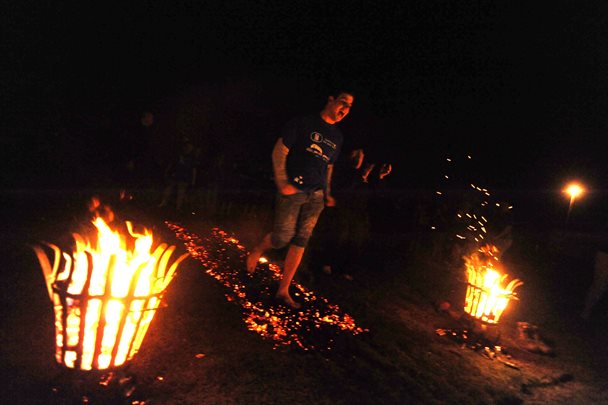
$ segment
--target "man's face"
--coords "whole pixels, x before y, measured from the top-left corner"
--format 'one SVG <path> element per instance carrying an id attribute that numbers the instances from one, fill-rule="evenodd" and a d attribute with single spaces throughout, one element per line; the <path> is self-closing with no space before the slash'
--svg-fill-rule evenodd
<path id="1" fill-rule="evenodd" d="M 328 102 L 326 106 L 326 111 L 327 115 L 334 123 L 339 122 L 348 114 L 353 103 L 354 99 L 352 95 L 345 93 L 341 93 L 338 97 L 334 98 L 333 96 L 328 97 Z"/>
<path id="2" fill-rule="evenodd" d="M 141 124 L 146 127 L 149 127 L 153 125 L 154 121 L 154 116 L 153 114 L 149 112 L 145 112 L 141 117 Z"/>

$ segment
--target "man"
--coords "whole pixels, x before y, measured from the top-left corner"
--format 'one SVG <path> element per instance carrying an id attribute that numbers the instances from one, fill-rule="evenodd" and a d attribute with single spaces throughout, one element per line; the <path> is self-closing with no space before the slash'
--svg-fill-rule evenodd
<path id="1" fill-rule="evenodd" d="M 339 154 L 343 141 L 343 136 L 336 124 L 348 115 L 354 99 L 353 92 L 341 91 L 328 97 L 326 104 L 318 115 L 300 117 L 289 122 L 285 127 L 276 142 L 272 154 L 274 178 L 277 189 L 274 224 L 272 232 L 265 235 L 258 245 L 254 247 L 247 257 L 246 266 L 249 273 L 253 273 L 262 254 L 270 248 L 279 249 L 289 244 L 282 276 L 275 298 L 295 310 L 302 306 L 293 300 L 289 292 L 289 287 L 302 259 L 305 249 L 320 215 L 325 206 L 335 206 L 335 201 L 331 194 L 331 180 L 334 164 Z"/>

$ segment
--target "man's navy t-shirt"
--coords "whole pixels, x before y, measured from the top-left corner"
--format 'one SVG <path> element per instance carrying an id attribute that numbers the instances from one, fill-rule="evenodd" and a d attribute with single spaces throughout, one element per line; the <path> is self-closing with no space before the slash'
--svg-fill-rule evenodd
<path id="1" fill-rule="evenodd" d="M 307 192 L 325 188 L 326 182 L 327 164 L 334 164 L 340 152 L 343 141 L 343 135 L 336 125 L 329 124 L 317 115 L 310 115 L 294 119 L 287 123 L 280 134 L 285 145 L 289 150 L 286 165 L 288 180 L 300 190 Z"/>

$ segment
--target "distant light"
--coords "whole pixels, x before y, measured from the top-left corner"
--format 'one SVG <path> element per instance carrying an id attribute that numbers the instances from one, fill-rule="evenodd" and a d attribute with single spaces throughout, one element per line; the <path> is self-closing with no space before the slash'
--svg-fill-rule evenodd
<path id="1" fill-rule="evenodd" d="M 566 226 L 568 222 L 572 208 L 576 199 L 583 194 L 584 194 L 585 190 L 583 186 L 576 182 L 570 182 L 563 190 L 563 192 L 568 195 L 569 195 L 570 199 L 566 219 Z"/>
<path id="2" fill-rule="evenodd" d="M 578 197 L 583 194 L 585 190 L 580 184 L 576 183 L 569 183 L 563 191 L 570 196 L 570 198 L 574 199 Z"/>

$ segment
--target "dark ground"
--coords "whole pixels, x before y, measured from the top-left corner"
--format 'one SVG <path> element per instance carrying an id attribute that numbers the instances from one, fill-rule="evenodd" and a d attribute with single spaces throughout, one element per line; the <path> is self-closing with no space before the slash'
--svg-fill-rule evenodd
<path id="1" fill-rule="evenodd" d="M 308 288 L 346 310 L 367 332 L 357 335 L 336 331 L 333 349 L 303 351 L 291 346 L 275 347 L 274 343 L 247 329 L 240 306 L 226 299 L 229 291 L 206 273 L 202 262 L 190 258 L 183 262 L 165 297 L 165 305 L 157 314 L 140 351 L 129 365 L 112 373 L 67 372 L 54 362 L 52 313 L 40 268 L 30 245 L 41 241 L 62 242 L 86 217 L 85 202 L 91 191 L 75 193 L 63 190 L 3 192 L 2 262 L 0 352 L 1 381 L 0 402 L 6 404 L 90 403 L 101 404 L 236 404 L 271 403 L 334 404 L 338 403 L 453 404 L 585 404 L 608 403 L 608 387 L 605 381 L 608 362 L 606 300 L 602 301 L 589 323 L 578 319 L 585 290 L 591 278 L 591 259 L 585 234 L 530 231 L 520 226 L 512 250 L 505 260 L 510 275 L 526 282 L 518 291 L 520 299 L 505 312 L 500 328 L 500 343 L 509 355 L 492 358 L 435 332 L 438 328 L 459 330 L 464 325 L 434 307 L 443 298 L 455 302 L 464 290 L 459 269 L 451 269 L 429 254 L 425 244 L 418 250 L 409 249 L 413 234 L 374 235 L 375 240 L 385 240 L 384 264 L 361 270 L 353 281 L 325 275 L 312 266 L 303 268 L 297 279 Z M 232 234 L 247 248 L 259 237 L 269 213 L 255 206 L 237 206 L 221 215 L 207 216 L 201 211 L 176 221 L 202 237 L 215 225 Z M 186 251 L 182 242 L 163 224 L 164 214 L 132 203 L 115 211 L 149 226 L 182 253 Z M 551 356 L 522 350 L 516 339 L 516 321 L 535 323 L 555 351 Z"/>

